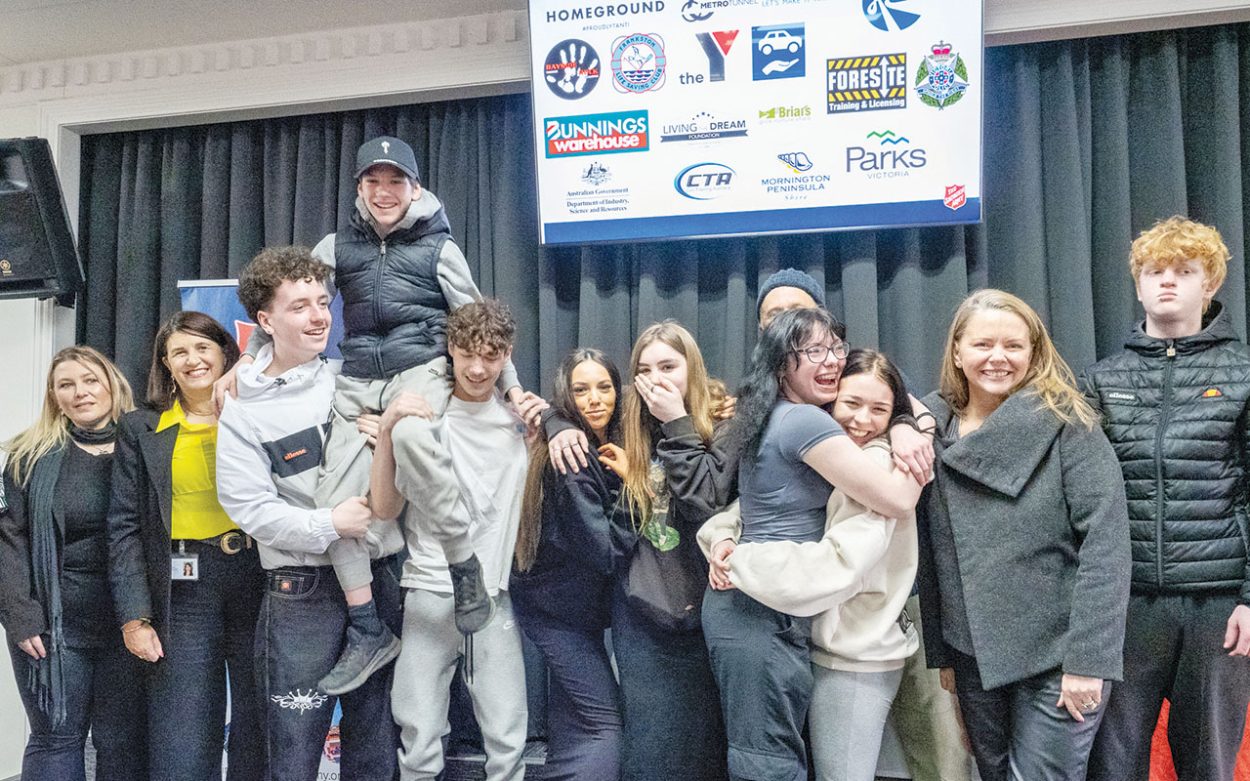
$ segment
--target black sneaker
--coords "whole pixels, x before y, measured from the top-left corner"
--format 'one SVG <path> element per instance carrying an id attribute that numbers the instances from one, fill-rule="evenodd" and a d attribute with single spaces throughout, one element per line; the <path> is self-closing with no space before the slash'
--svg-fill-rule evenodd
<path id="1" fill-rule="evenodd" d="M 364 684 L 370 676 L 397 657 L 401 647 L 401 642 L 388 627 L 383 626 L 382 632 L 375 634 L 364 634 L 350 628 L 347 633 L 347 644 L 332 670 L 318 682 L 318 686 L 325 694 L 335 696 L 347 693 Z"/>
<path id="2" fill-rule="evenodd" d="M 494 613 L 495 605 L 486 588 L 482 569 L 479 561 L 475 554 L 463 562 L 449 565 L 454 597 L 454 616 L 457 630 L 466 635 L 477 632 L 488 624 Z"/>

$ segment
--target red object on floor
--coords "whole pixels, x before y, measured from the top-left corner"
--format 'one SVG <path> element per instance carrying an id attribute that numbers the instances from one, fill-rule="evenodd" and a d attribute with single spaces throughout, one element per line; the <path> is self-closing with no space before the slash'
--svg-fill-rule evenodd
<path id="1" fill-rule="evenodd" d="M 1163 704 L 1152 742 L 1150 781 L 1177 781 L 1177 776 L 1173 767 L 1171 753 L 1167 741 L 1167 726 L 1169 710 L 1169 704 L 1166 700 Z M 1235 768 L 1234 781 L 1250 781 L 1250 739 L 1250 716 L 1248 716 L 1246 733 L 1243 737 L 1242 745 Z"/>

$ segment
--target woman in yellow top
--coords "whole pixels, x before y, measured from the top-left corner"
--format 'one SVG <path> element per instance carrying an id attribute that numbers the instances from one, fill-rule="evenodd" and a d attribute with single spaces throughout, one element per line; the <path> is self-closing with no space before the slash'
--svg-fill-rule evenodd
<path id="1" fill-rule="evenodd" d="M 155 335 L 147 395 L 148 407 L 123 416 L 118 442 L 109 515 L 110 579 L 117 616 L 128 651 L 151 664 L 149 678 L 150 779 L 175 781 L 220 779 L 228 671 L 231 707 L 228 752 L 228 780 L 263 779 L 264 756 L 252 659 L 252 646 L 264 581 L 257 550 L 224 511 L 217 498 L 215 473 L 217 422 L 212 392 L 213 383 L 236 362 L 240 351 L 231 336 L 212 317 L 193 311 L 174 314 Z"/>

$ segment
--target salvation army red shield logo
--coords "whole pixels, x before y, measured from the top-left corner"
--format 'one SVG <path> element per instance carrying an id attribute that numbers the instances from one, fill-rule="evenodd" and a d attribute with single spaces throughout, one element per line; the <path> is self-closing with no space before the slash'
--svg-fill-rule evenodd
<path id="1" fill-rule="evenodd" d="M 944 202 L 945 206 L 953 210 L 957 210 L 966 204 L 966 193 L 964 185 L 947 185 L 945 188 Z"/>

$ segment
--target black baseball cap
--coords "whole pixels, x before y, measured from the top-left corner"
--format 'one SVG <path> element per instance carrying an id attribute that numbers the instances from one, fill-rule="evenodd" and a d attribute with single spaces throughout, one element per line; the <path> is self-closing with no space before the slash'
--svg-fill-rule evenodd
<path id="1" fill-rule="evenodd" d="M 355 176 L 358 180 L 364 172 L 374 165 L 387 164 L 398 168 L 414 181 L 419 181 L 418 168 L 412 148 L 405 142 L 395 137 L 383 136 L 368 141 L 361 145 L 357 152 Z"/>

